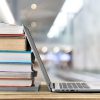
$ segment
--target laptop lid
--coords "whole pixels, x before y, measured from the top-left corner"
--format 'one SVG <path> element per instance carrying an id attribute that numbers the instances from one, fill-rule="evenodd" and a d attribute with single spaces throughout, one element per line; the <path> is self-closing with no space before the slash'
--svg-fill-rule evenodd
<path id="1" fill-rule="evenodd" d="M 41 59 L 38 51 L 34 42 L 34 40 L 29 30 L 25 25 L 24 27 L 24 31 L 29 43 L 31 47 L 31 49 L 32 49 L 34 54 L 37 59 L 38 63 L 40 67 L 44 77 L 47 84 L 49 86 L 51 82 L 47 73 L 46 68 L 45 68 L 43 63 Z"/>

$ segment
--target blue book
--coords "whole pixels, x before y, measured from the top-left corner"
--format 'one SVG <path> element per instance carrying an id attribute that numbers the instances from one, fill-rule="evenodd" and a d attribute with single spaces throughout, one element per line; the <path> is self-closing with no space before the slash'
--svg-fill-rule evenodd
<path id="1" fill-rule="evenodd" d="M 25 64 L 26 63 L 30 63 L 34 62 L 35 58 L 33 53 L 31 52 L 33 51 L 6 51 L 0 50 L 0 63 L 21 63 L 19 64 L 24 63 Z"/>

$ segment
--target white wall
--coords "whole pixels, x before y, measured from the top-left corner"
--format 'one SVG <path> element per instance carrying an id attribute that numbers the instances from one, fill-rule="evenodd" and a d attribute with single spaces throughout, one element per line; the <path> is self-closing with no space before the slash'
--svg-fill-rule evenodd
<path id="1" fill-rule="evenodd" d="M 74 68 L 81 69 L 95 69 L 95 68 L 100 70 L 100 0 L 84 0 L 88 2 L 85 2 L 84 7 L 81 12 L 77 15 L 76 16 L 74 22 L 74 40 L 73 61 Z"/>

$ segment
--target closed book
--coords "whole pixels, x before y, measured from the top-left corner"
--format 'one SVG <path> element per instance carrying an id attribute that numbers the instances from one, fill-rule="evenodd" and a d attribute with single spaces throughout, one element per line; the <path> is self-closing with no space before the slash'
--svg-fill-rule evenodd
<path id="1" fill-rule="evenodd" d="M 2 36 L 2 38 L 0 35 L 0 50 L 13 50 L 22 51 L 27 49 L 27 44 L 26 37 L 25 36 L 15 37 L 9 37 L 11 36 L 7 37 Z"/>
<path id="2" fill-rule="evenodd" d="M 28 72 L 14 72 L 8 71 L 10 72 L 0 71 L 0 79 L 34 79 L 35 76 L 36 78 L 37 72 L 36 71 Z"/>
<path id="3" fill-rule="evenodd" d="M 0 71 L 6 71 L 19 72 L 32 72 L 32 64 L 28 62 L 24 62 L 26 63 L 0 63 Z"/>
<path id="4" fill-rule="evenodd" d="M 14 87 L 21 87 L 28 86 L 32 86 L 32 85 L 34 82 L 34 80 L 30 79 L 32 80 L 26 79 L 28 80 L 24 79 L 18 79 L 20 80 L 16 79 L 18 80 L 14 79 L 0 79 L 0 87 L 4 87 L 2 86 L 7 87 L 9 86 Z"/>
<path id="5" fill-rule="evenodd" d="M 1 49 L 0 54 L 0 63 L 33 63 L 31 62 L 35 60 L 34 54 L 30 51 L 2 51 Z"/>
<path id="6" fill-rule="evenodd" d="M 9 34 L 11 33 L 7 34 L 1 34 L 0 32 L 0 37 L 10 37 L 8 38 L 13 37 L 24 37 L 26 35 L 24 34 Z"/>
<path id="7" fill-rule="evenodd" d="M 10 86 L 12 87 L 8 86 L 9 87 L 5 86 L 7 87 L 0 87 L 0 91 L 5 91 L 18 92 L 38 92 L 40 87 L 39 83 L 38 85 L 29 86 L 19 87 L 14 87 Z"/>
<path id="8" fill-rule="evenodd" d="M 23 26 L 16 25 L 12 25 L 3 23 L 0 23 L 0 34 L 23 34 Z"/>

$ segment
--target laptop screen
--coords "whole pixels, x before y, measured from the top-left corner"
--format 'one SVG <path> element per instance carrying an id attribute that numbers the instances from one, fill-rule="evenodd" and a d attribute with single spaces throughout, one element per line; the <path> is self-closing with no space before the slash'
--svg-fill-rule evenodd
<path id="1" fill-rule="evenodd" d="M 28 28 L 24 26 L 24 30 L 25 34 L 27 37 L 29 43 L 31 47 L 31 49 L 32 49 L 34 54 L 37 59 L 37 60 L 42 72 L 46 82 L 47 82 L 48 85 L 51 83 L 48 75 L 45 68 L 43 63 L 41 59 L 38 51 L 34 42 L 34 41 L 33 37 L 32 37 L 30 32 Z"/>

